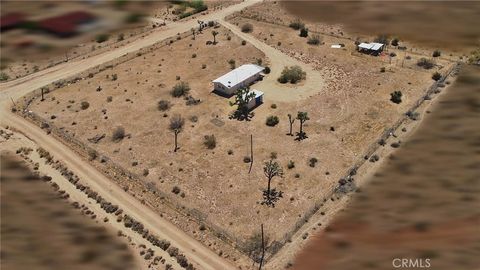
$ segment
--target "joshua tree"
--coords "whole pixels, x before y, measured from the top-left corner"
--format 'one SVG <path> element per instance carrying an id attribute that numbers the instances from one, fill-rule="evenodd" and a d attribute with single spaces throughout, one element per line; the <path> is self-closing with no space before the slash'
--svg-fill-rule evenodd
<path id="1" fill-rule="evenodd" d="M 276 176 L 283 177 L 283 170 L 279 163 L 271 159 L 271 160 L 267 162 L 266 161 L 263 170 L 264 168 L 264 173 L 267 178 L 268 182 L 267 189 L 263 191 L 263 196 L 264 200 L 261 204 L 265 204 L 268 206 L 274 207 L 277 200 L 282 197 L 282 192 L 280 191 L 276 191 L 276 189 L 271 189 L 271 183 L 272 179 Z"/>
<path id="2" fill-rule="evenodd" d="M 178 149 L 177 138 L 179 133 L 183 130 L 184 122 L 185 122 L 181 115 L 176 114 L 170 119 L 170 123 L 169 128 L 174 134 L 175 141 L 174 139 L 175 145 L 174 151 L 175 153 Z"/>
<path id="3" fill-rule="evenodd" d="M 295 118 L 293 118 L 291 114 L 288 114 L 289 122 L 289 131 L 288 135 L 293 136 L 292 128 L 293 126 L 294 121 L 295 123 Z"/>
<path id="4" fill-rule="evenodd" d="M 215 46 L 216 42 L 216 35 L 217 35 L 220 33 L 214 30 L 212 31 L 213 39 L 213 43 Z"/>
<path id="5" fill-rule="evenodd" d="M 307 112 L 298 112 L 297 117 L 297 118 L 300 122 L 300 128 L 298 133 L 297 134 L 297 138 L 298 140 L 302 140 L 306 138 L 307 138 L 306 134 L 303 130 L 303 125 L 305 121 L 310 120 L 310 119 Z"/>
<path id="6" fill-rule="evenodd" d="M 240 120 L 249 120 L 250 114 L 248 107 L 248 102 L 253 98 L 255 98 L 255 93 L 251 92 L 249 88 L 241 88 L 243 89 L 239 89 L 236 93 L 235 102 L 230 102 L 231 107 L 232 106 L 237 105 L 237 110 L 233 113 L 232 118 L 234 118 Z"/>

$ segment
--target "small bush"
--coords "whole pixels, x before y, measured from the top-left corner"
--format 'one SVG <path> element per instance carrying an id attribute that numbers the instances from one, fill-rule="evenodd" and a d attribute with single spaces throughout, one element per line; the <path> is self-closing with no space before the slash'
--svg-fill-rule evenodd
<path id="1" fill-rule="evenodd" d="M 82 101 L 81 104 L 81 106 L 80 106 L 82 110 L 84 110 L 88 109 L 90 105 L 89 102 L 85 101 Z"/>
<path id="2" fill-rule="evenodd" d="M 216 139 L 214 135 L 208 135 L 204 136 L 204 145 L 209 149 L 214 149 L 216 146 Z"/>
<path id="3" fill-rule="evenodd" d="M 97 43 L 102 43 L 108 40 L 109 39 L 109 35 L 107 34 L 100 34 L 98 35 L 97 35 L 95 39 Z"/>
<path id="4" fill-rule="evenodd" d="M 235 69 L 236 65 L 236 61 L 234 59 L 230 59 L 228 62 L 228 63 L 230 66 L 230 67 L 232 70 Z"/>
<path id="5" fill-rule="evenodd" d="M 4 72 L 0 72 L 0 81 L 5 81 L 9 79 L 10 78 L 8 74 Z"/>
<path id="6" fill-rule="evenodd" d="M 166 111 L 170 109 L 171 105 L 171 103 L 169 101 L 165 100 L 160 100 L 158 103 L 158 110 L 161 111 Z"/>
<path id="7" fill-rule="evenodd" d="M 432 76 L 432 79 L 436 81 L 440 80 L 442 77 L 442 76 L 439 72 L 435 72 Z"/>
<path id="8" fill-rule="evenodd" d="M 394 46 L 398 46 L 399 42 L 399 39 L 398 38 L 394 38 L 393 40 L 392 38 L 391 45 Z"/>
<path id="9" fill-rule="evenodd" d="M 174 97 L 178 97 L 185 96 L 189 93 L 190 89 L 189 84 L 186 82 L 179 82 L 173 87 L 171 91 L 171 95 Z"/>
<path id="10" fill-rule="evenodd" d="M 305 24 L 303 23 L 298 19 L 295 20 L 289 24 L 289 27 L 293 29 L 297 30 L 305 28 Z"/>
<path id="11" fill-rule="evenodd" d="M 123 127 L 117 127 L 114 131 L 112 135 L 112 139 L 114 142 L 118 142 L 122 140 L 125 136 L 125 131 Z"/>
<path id="12" fill-rule="evenodd" d="M 384 73 L 386 70 L 386 68 L 385 67 L 381 67 L 380 72 Z"/>
<path id="13" fill-rule="evenodd" d="M 279 118 L 276 116 L 270 116 L 268 117 L 267 117 L 266 121 L 266 125 L 271 127 L 276 126 L 279 122 Z"/>
<path id="14" fill-rule="evenodd" d="M 108 96 L 107 98 L 107 102 L 112 102 L 113 101 L 113 97 L 112 96 Z"/>
<path id="15" fill-rule="evenodd" d="M 275 103 L 271 105 L 272 110 L 273 109 L 276 109 L 277 107 L 277 105 Z"/>
<path id="16" fill-rule="evenodd" d="M 249 156 L 245 156 L 243 159 L 244 163 L 250 163 L 251 161 L 251 157 Z"/>
<path id="17" fill-rule="evenodd" d="M 430 69 L 434 67 L 434 63 L 430 60 L 425 58 L 421 58 L 417 63 L 417 65 L 424 68 L 425 69 Z"/>
<path id="18" fill-rule="evenodd" d="M 302 28 L 301 30 L 300 28 L 300 32 L 299 36 L 302 37 L 308 37 L 308 29 L 306 28 Z"/>
<path id="19" fill-rule="evenodd" d="M 93 149 L 89 149 L 88 152 L 89 160 L 95 160 L 98 156 L 98 155 L 97 151 Z"/>
<path id="20" fill-rule="evenodd" d="M 293 169 L 295 166 L 295 165 L 294 161 L 290 160 L 287 165 L 288 170 L 289 169 Z"/>
<path id="21" fill-rule="evenodd" d="M 290 67 L 285 67 L 281 74 L 281 76 L 277 80 L 281 83 L 285 83 L 289 82 L 294 84 L 306 78 L 306 72 L 303 71 L 300 66 L 292 66 Z"/>
<path id="22" fill-rule="evenodd" d="M 246 23 L 242 25 L 241 30 L 241 31 L 245 33 L 249 33 L 253 31 L 253 25 L 249 23 Z"/>
<path id="23" fill-rule="evenodd" d="M 271 152 L 270 155 L 270 159 L 277 159 L 278 155 L 277 152 Z"/>
<path id="24" fill-rule="evenodd" d="M 435 50 L 432 55 L 434 57 L 440 57 L 441 56 L 441 52 L 439 50 Z"/>
<path id="25" fill-rule="evenodd" d="M 309 37 L 307 43 L 311 45 L 319 45 L 321 43 L 321 39 L 319 35 L 314 35 L 311 37 Z"/>
<path id="26" fill-rule="evenodd" d="M 244 40 L 242 40 L 241 45 L 245 46 L 246 45 L 246 41 Z"/>
<path id="27" fill-rule="evenodd" d="M 269 74 L 271 71 L 270 67 L 266 66 L 268 67 L 265 67 L 264 72 L 265 74 Z"/>
<path id="28" fill-rule="evenodd" d="M 181 191 L 179 187 L 178 186 L 174 186 L 172 190 L 172 194 L 173 193 L 178 195 L 180 192 Z"/>
<path id="29" fill-rule="evenodd" d="M 318 162 L 318 159 L 314 157 L 312 158 L 310 158 L 309 161 L 309 166 L 311 167 L 315 167 L 317 162 Z"/>
<path id="30" fill-rule="evenodd" d="M 192 58 L 196 58 L 197 56 L 197 54 L 195 52 L 193 55 L 192 53 Z"/>
<path id="31" fill-rule="evenodd" d="M 390 94 L 391 96 L 390 100 L 394 103 L 397 104 L 401 103 L 402 101 L 402 95 L 403 95 L 401 91 L 395 91 Z"/>

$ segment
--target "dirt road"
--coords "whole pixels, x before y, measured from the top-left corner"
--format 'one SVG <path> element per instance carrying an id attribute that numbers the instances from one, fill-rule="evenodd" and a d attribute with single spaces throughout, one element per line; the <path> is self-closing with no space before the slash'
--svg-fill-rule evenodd
<path id="1" fill-rule="evenodd" d="M 257 88 L 265 93 L 265 99 L 273 101 L 288 102 L 302 100 L 308 98 L 322 90 L 325 84 L 323 77 L 319 71 L 315 70 L 309 65 L 302 62 L 270 46 L 251 35 L 243 32 L 236 26 L 222 19 L 218 22 L 229 29 L 235 34 L 251 44 L 264 53 L 270 62 L 271 72 L 260 82 L 256 83 L 254 87 Z M 282 70 L 287 66 L 292 66 L 295 65 L 300 66 L 306 73 L 306 79 L 304 82 L 294 85 L 289 83 L 285 84 L 281 84 L 277 82 L 277 78 L 281 75 Z"/>
<path id="2" fill-rule="evenodd" d="M 152 232 L 160 237 L 169 241 L 183 252 L 187 258 L 202 269 L 235 269 L 231 264 L 173 225 L 159 216 L 153 211 L 125 192 L 87 162 L 77 155 L 66 146 L 33 124 L 10 112 L 11 102 L 38 88 L 60 79 L 71 76 L 101 64 L 115 59 L 123 55 L 154 44 L 160 41 L 176 35 L 178 33 L 185 32 L 198 25 L 196 20 L 172 23 L 165 29 L 154 31 L 147 36 L 124 46 L 86 59 L 79 59 L 49 68 L 13 81 L 0 84 L 0 126 L 10 126 L 24 134 L 28 138 L 51 153 L 55 158 L 62 161 L 76 174 L 103 197 L 119 206 L 144 225 Z M 261 0 L 249 0 L 197 18 L 204 21 L 218 20 L 234 12 L 256 3 Z M 68 193 L 75 194 L 80 199 L 86 197 L 78 195 L 78 190 L 71 188 Z M 135 233 L 131 232 L 134 239 L 138 238 Z M 2 143 L 1 148 L 5 147 Z"/>

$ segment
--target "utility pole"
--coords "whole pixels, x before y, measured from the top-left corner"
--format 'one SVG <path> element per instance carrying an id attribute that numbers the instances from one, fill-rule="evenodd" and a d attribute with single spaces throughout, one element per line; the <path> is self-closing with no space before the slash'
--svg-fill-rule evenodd
<path id="1" fill-rule="evenodd" d="M 250 141 L 251 145 L 250 150 L 250 162 L 249 175 L 251 171 L 253 166 L 253 134 L 251 134 L 250 139 L 251 139 Z"/>

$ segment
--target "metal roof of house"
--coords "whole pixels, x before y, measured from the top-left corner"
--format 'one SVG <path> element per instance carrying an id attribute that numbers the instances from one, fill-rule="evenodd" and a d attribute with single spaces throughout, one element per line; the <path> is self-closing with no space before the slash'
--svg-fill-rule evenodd
<path id="1" fill-rule="evenodd" d="M 230 88 L 244 81 L 254 75 L 264 70 L 264 68 L 260 66 L 253 64 L 245 64 L 233 70 L 214 80 L 213 79 L 214 84 L 215 82 L 220 83 L 225 86 L 225 87 Z"/>
<path id="2" fill-rule="evenodd" d="M 375 43 L 361 43 L 357 46 L 360 48 L 369 50 L 373 50 L 375 51 L 380 49 L 385 45 L 381 43 L 377 43 L 373 42 Z"/>

